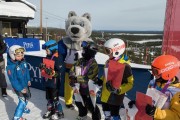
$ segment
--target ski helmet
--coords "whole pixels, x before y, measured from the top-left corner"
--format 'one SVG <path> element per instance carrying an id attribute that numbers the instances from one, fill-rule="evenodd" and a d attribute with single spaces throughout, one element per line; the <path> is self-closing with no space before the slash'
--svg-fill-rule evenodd
<path id="1" fill-rule="evenodd" d="M 81 46 L 83 47 L 83 51 L 82 55 L 85 59 L 90 60 L 88 59 L 94 58 L 98 50 L 98 46 L 93 42 L 84 42 L 86 41 L 82 42 L 82 45 Z"/>
<path id="2" fill-rule="evenodd" d="M 125 45 L 124 41 L 118 38 L 113 38 L 108 40 L 107 40 L 104 45 L 106 54 L 109 54 L 113 53 L 113 57 L 118 57 L 124 53 L 125 49 Z"/>
<path id="3" fill-rule="evenodd" d="M 23 54 L 23 56 L 25 51 L 24 47 L 18 45 L 14 45 L 10 47 L 9 50 L 9 55 L 12 60 L 15 60 L 15 55 L 18 54 Z"/>
<path id="4" fill-rule="evenodd" d="M 180 68 L 180 61 L 175 57 L 171 55 L 161 55 L 154 59 L 151 65 L 152 69 L 152 72 L 154 76 L 160 76 L 165 80 L 169 80 L 175 77 L 179 71 L 180 70 L 179 66 Z"/>
<path id="5" fill-rule="evenodd" d="M 43 44 L 42 49 L 49 49 L 51 52 L 57 50 L 58 49 L 58 45 L 56 41 L 54 40 L 50 40 L 44 43 L 46 44 Z"/>

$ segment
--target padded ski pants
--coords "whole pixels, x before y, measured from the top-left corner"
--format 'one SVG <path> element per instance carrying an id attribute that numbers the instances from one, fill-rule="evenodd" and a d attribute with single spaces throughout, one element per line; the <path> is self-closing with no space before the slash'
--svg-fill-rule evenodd
<path id="1" fill-rule="evenodd" d="M 69 75 L 66 71 L 65 75 L 65 79 L 64 92 L 65 104 L 67 105 L 72 104 L 73 100 L 73 90 L 71 86 L 69 85 L 70 83 Z"/>
<path id="2" fill-rule="evenodd" d="M 16 108 L 14 115 L 15 120 L 17 118 L 21 118 L 24 112 L 24 110 L 27 104 L 28 103 L 21 98 L 19 98 L 19 102 L 17 107 Z"/>
<path id="3" fill-rule="evenodd" d="M 24 94 L 15 90 L 15 92 L 17 95 L 19 99 L 19 102 L 16 108 L 14 115 L 14 120 L 18 119 L 18 118 L 22 117 L 23 114 L 29 99 L 30 99 L 31 95 L 29 88 L 26 89 L 27 91 L 28 92 Z"/>
<path id="4" fill-rule="evenodd" d="M 90 113 L 91 111 L 92 116 L 92 120 L 101 120 L 101 114 L 98 106 L 96 104 L 95 110 L 91 100 L 90 96 L 85 95 L 81 95 L 85 105 L 84 107 L 83 104 L 80 102 L 75 102 L 77 107 L 78 107 L 79 115 L 81 117 L 83 117 L 87 115 L 89 109 Z"/>
<path id="5" fill-rule="evenodd" d="M 113 105 L 102 102 L 102 107 L 103 111 L 110 111 L 110 115 L 113 116 L 119 116 L 120 105 Z"/>
<path id="6" fill-rule="evenodd" d="M 61 103 L 59 101 L 59 94 L 58 89 L 54 88 L 46 88 L 46 98 L 48 102 L 47 105 L 47 110 L 49 111 L 53 110 L 57 112 L 62 112 L 63 111 L 62 108 Z"/>

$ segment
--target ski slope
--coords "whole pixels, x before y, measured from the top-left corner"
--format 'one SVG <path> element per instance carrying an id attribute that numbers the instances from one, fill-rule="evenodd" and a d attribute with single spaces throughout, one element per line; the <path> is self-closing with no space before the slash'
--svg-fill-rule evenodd
<path id="1" fill-rule="evenodd" d="M 29 88 L 31 89 L 32 96 L 31 99 L 30 99 L 27 107 L 31 109 L 31 113 L 29 114 L 24 114 L 23 116 L 29 120 L 43 120 L 41 116 L 42 116 L 42 114 L 46 112 L 46 105 L 47 103 L 45 97 L 45 93 L 44 91 L 33 88 Z M 15 109 L 18 103 L 18 99 L 16 95 L 13 91 L 11 85 L 8 85 L 8 87 L 7 91 L 8 95 L 7 99 L 5 99 L 0 96 L 0 120 L 12 120 Z M 65 118 L 61 120 L 76 120 L 74 119 L 78 116 L 78 112 L 76 107 L 75 110 L 72 110 L 66 109 L 63 97 L 60 97 L 60 101 L 63 107 L 64 115 L 65 113 Z M 134 106 L 132 109 L 128 109 L 131 120 L 133 120 L 134 117 L 132 117 L 136 114 L 137 110 Z M 129 101 L 129 99 L 125 98 L 124 101 L 125 106 L 127 109 L 127 104 Z M 102 108 L 100 104 L 98 104 L 99 107 L 101 111 L 102 116 L 102 120 L 104 119 L 103 113 L 102 112 Z M 123 113 L 124 110 L 122 109 L 121 108 L 120 113 L 122 117 L 124 116 Z M 92 114 L 88 113 L 88 119 L 86 120 L 91 120 L 91 115 Z"/>

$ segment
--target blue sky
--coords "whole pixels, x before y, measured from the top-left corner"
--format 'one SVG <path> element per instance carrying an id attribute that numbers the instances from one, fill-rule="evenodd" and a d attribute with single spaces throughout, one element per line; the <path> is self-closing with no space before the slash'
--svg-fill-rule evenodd
<path id="1" fill-rule="evenodd" d="M 80 17 L 83 13 L 87 12 L 91 14 L 92 18 L 92 24 L 93 30 L 159 30 L 163 30 L 165 15 L 166 4 L 166 0 L 42 0 L 43 2 L 43 26 L 46 27 L 46 22 L 48 27 L 51 27 L 64 28 L 65 24 L 65 18 L 66 20 L 69 12 L 70 11 L 75 11 Z M 36 5 L 37 9 L 36 16 L 35 14 L 35 19 L 30 21 L 28 24 L 29 25 L 38 27 L 40 23 L 40 12 L 40 8 L 39 3 L 40 5 L 40 0 L 26 0 L 28 1 L 35 5 Z"/>

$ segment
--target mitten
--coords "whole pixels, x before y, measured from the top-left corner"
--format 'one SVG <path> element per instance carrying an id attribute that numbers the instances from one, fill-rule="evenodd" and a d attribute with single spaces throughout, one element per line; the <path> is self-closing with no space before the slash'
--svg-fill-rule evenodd
<path id="1" fill-rule="evenodd" d="M 150 116 L 154 116 L 154 115 L 156 108 L 155 106 L 150 106 L 152 105 L 147 104 L 146 109 L 146 114 L 148 114 Z"/>
<path id="2" fill-rule="evenodd" d="M 136 102 L 135 100 L 131 100 L 128 104 L 129 108 L 132 108 L 133 106 Z"/>
<path id="3" fill-rule="evenodd" d="M 83 77 L 84 76 L 79 75 L 78 77 L 77 75 L 77 82 L 80 83 L 84 83 L 85 81 Z"/>
<path id="4" fill-rule="evenodd" d="M 102 86 L 103 82 L 103 80 L 101 80 L 101 79 L 97 77 L 97 78 L 94 83 L 95 84 L 99 85 L 97 86 Z"/>
<path id="5" fill-rule="evenodd" d="M 69 76 L 70 82 L 71 83 L 69 83 L 71 87 L 74 87 L 75 85 L 76 82 L 77 84 L 77 80 L 76 76 Z"/>
<path id="6" fill-rule="evenodd" d="M 45 69 L 46 67 L 47 66 L 43 63 L 40 63 L 39 68 L 41 69 Z"/>
<path id="7" fill-rule="evenodd" d="M 116 94 L 120 94 L 121 90 L 119 89 L 114 88 L 111 83 L 111 81 L 107 81 L 106 84 L 106 86 L 107 90 L 111 92 L 112 93 Z"/>

